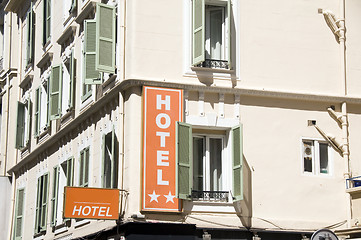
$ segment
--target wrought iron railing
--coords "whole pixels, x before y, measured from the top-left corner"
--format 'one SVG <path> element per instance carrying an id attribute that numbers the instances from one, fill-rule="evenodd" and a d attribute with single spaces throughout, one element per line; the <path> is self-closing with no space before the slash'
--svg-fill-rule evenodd
<path id="1" fill-rule="evenodd" d="M 206 191 L 196 190 L 192 190 L 192 200 L 198 200 L 209 201 L 228 202 L 229 192 L 227 191 Z"/>
<path id="2" fill-rule="evenodd" d="M 228 61 L 224 60 L 218 60 L 210 59 L 206 59 L 206 60 L 198 65 L 198 67 L 216 68 L 221 69 L 229 69 L 229 65 Z"/>
<path id="3" fill-rule="evenodd" d="M 358 177 L 354 177 L 346 179 L 346 189 L 357 187 L 360 187 L 361 185 L 361 176 L 356 176 Z"/>

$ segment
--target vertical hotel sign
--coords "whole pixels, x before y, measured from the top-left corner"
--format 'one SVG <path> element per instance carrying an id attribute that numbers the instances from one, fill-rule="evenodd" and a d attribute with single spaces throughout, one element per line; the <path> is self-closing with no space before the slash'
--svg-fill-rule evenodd
<path id="1" fill-rule="evenodd" d="M 176 129 L 176 121 L 182 121 L 183 106 L 183 92 L 179 89 L 171 89 L 152 87 L 144 87 L 143 92 L 144 99 L 143 116 L 144 123 L 143 136 L 143 189 L 142 210 L 147 211 L 161 211 L 176 212 L 180 211 L 180 201 L 175 197 L 176 189 L 176 143 L 175 139 Z"/>

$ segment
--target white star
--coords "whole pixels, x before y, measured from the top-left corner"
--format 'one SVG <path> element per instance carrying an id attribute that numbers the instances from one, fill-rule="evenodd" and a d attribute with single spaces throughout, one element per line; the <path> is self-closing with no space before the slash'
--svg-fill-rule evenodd
<path id="1" fill-rule="evenodd" d="M 155 191 L 154 189 L 152 194 L 148 194 L 148 196 L 152 197 L 151 198 L 150 202 L 154 201 L 158 202 L 157 198 L 161 195 L 156 195 Z"/>
<path id="2" fill-rule="evenodd" d="M 168 195 L 163 195 L 167 198 L 166 202 L 167 204 L 170 200 L 173 204 L 174 202 L 174 200 L 173 200 L 175 197 L 175 195 L 172 195 L 171 192 L 170 190 Z"/>

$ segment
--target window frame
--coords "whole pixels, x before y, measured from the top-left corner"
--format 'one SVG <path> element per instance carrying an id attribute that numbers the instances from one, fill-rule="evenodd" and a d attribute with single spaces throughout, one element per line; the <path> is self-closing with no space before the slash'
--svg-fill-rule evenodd
<path id="1" fill-rule="evenodd" d="M 325 177 L 329 177 L 333 176 L 333 167 L 334 163 L 333 158 L 333 151 L 332 147 L 326 140 L 317 138 L 307 138 L 303 137 L 301 140 L 300 152 L 301 158 L 301 170 L 302 174 L 306 176 Z M 304 142 L 312 142 L 312 172 L 305 171 L 304 146 Z M 321 173 L 320 169 L 321 171 L 320 164 L 321 166 L 320 157 L 320 144 L 327 144 L 328 166 L 328 173 Z"/>
<path id="2" fill-rule="evenodd" d="M 119 164 L 118 151 L 118 142 L 116 137 L 115 130 L 114 126 L 113 125 L 112 131 L 107 133 L 108 134 L 103 134 L 102 139 L 102 165 L 101 182 L 102 188 L 117 188 L 118 184 L 118 168 Z M 110 138 L 110 150 L 110 155 L 108 161 L 110 163 L 108 167 L 109 167 L 109 171 L 105 172 L 106 170 L 106 165 L 107 145 L 107 138 Z M 107 181 L 106 177 L 110 178 L 110 182 L 108 185 Z"/>

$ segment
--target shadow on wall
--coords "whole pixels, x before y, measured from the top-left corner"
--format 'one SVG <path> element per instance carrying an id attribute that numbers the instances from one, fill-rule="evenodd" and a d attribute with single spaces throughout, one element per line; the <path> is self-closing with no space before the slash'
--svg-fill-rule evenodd
<path id="1" fill-rule="evenodd" d="M 245 157 L 243 155 L 243 200 L 234 203 L 235 210 L 237 211 L 237 214 L 241 221 L 244 227 L 249 228 L 251 228 L 252 208 L 252 172 L 250 167 Z"/>

